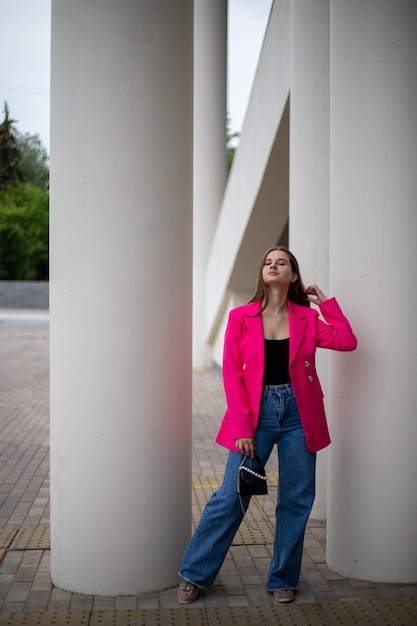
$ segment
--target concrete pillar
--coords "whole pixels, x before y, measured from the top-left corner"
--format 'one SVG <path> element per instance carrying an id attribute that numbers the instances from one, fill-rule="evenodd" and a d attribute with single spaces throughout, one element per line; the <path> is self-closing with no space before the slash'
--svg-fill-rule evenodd
<path id="1" fill-rule="evenodd" d="M 193 285 L 193 367 L 205 367 L 211 365 L 211 356 L 206 342 L 205 323 L 205 277 L 207 262 L 218 215 L 220 210 L 227 177 L 226 140 L 226 87 L 227 65 L 227 2 L 223 0 L 194 0 L 195 9 L 194 38 L 195 45 L 194 88 L 194 217 L 193 230 L 194 234 Z"/>
<path id="2" fill-rule="evenodd" d="M 331 287 L 342 294 L 341 302 L 359 337 L 358 351 L 347 355 L 332 354 L 329 387 L 334 442 L 329 452 L 328 561 L 330 567 L 343 575 L 380 582 L 417 582 L 417 491 L 414 483 L 417 476 L 415 386 L 417 375 L 417 336 L 415 328 L 417 248 L 415 242 L 417 227 L 416 194 L 417 153 L 417 5 L 413 0 L 361 1 L 333 0 L 331 22 L 331 228 L 330 233 Z"/>
<path id="3" fill-rule="evenodd" d="M 103 0 L 52 0 L 51 224 L 51 521 L 52 579 L 55 585 L 74 592 L 105 595 L 142 593 L 175 585 L 182 552 L 191 532 L 191 355 L 193 7 L 192 0 L 142 2 Z"/>
<path id="4" fill-rule="evenodd" d="M 330 105 L 329 90 L 330 8 L 329 0 L 311 0 L 307 2 L 291 0 L 291 87 L 290 110 L 290 207 L 289 236 L 290 248 L 297 257 L 305 284 L 318 283 L 326 294 L 330 295 L 329 290 L 329 112 Z M 317 493 L 311 516 L 320 519 L 326 519 L 327 463 L 327 449 L 317 455 Z M 318 351 L 317 356 L 317 366 L 325 397 L 327 397 L 328 351 Z"/>

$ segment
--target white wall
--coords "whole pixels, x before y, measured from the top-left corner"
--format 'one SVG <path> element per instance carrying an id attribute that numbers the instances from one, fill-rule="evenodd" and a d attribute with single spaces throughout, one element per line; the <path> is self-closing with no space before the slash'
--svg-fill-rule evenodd
<path id="1" fill-rule="evenodd" d="M 193 1 L 133 3 L 128 0 L 87 0 L 78 3 L 54 0 L 52 10 L 51 224 L 50 331 L 51 389 L 51 566 L 53 584 L 71 591 L 90 594 L 114 595 L 146 592 L 176 585 L 178 565 L 190 533 L 191 486 L 192 121 Z"/>
<path id="2" fill-rule="evenodd" d="M 311 0 L 307 2 L 292 1 L 291 6 L 291 101 L 290 124 L 290 203 L 289 246 L 300 264 L 301 275 L 305 285 L 317 283 L 327 295 L 340 295 L 336 292 L 329 294 L 329 153 L 330 107 L 329 75 L 330 65 L 330 0 Z M 327 495 L 327 449 L 318 453 L 317 464 L 316 497 L 311 518 L 326 519 Z M 327 404 L 328 351 L 317 351 L 317 368 Z"/>
<path id="3" fill-rule="evenodd" d="M 194 5 L 194 180 L 193 243 L 193 367 L 205 367 L 211 364 L 210 351 L 206 341 L 205 273 L 212 240 L 223 197 L 227 175 L 226 142 L 226 86 L 227 64 L 227 3 L 223 0 L 195 0 Z"/>
<path id="4" fill-rule="evenodd" d="M 417 374 L 417 336 L 415 329 L 417 248 L 414 241 L 417 228 L 416 195 L 417 148 L 417 40 L 416 35 L 417 5 L 411 1 L 368 2 L 332 0 L 331 61 L 331 153 L 330 290 L 343 292 L 343 305 L 358 335 L 359 347 L 354 354 L 332 356 L 329 385 L 333 441 L 330 451 L 328 533 L 328 560 L 330 567 L 344 575 L 382 582 L 417 582 L 417 491 L 414 483 L 417 476 L 415 386 Z"/>

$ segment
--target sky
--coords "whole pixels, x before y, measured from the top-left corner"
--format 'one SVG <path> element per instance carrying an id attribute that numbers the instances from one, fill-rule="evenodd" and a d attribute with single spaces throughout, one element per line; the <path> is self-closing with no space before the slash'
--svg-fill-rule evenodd
<path id="1" fill-rule="evenodd" d="M 51 0 L 0 0 L 0 119 L 3 120 L 4 101 L 7 100 L 10 117 L 16 121 L 16 128 L 22 133 L 38 134 L 49 153 L 49 134 L 50 54 L 50 20 Z M 251 88 L 258 61 L 272 0 L 228 0 L 228 74 L 227 107 L 231 131 L 241 131 Z"/>

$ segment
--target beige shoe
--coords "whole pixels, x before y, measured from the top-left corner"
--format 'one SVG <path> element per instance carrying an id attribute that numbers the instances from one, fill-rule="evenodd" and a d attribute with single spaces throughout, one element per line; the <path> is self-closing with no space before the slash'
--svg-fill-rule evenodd
<path id="1" fill-rule="evenodd" d="M 293 602 L 295 598 L 295 595 L 293 590 L 289 589 L 277 589 L 279 590 L 275 590 L 273 596 L 275 601 L 279 603 L 284 603 Z"/>
<path id="2" fill-rule="evenodd" d="M 181 580 L 179 585 L 178 592 L 178 599 L 181 604 L 188 604 L 193 602 L 197 599 L 198 593 L 198 587 L 187 581 Z"/>

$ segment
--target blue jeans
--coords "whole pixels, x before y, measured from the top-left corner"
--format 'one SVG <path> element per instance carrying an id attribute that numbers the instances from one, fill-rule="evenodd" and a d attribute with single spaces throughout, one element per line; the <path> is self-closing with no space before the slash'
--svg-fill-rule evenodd
<path id="1" fill-rule="evenodd" d="M 276 514 L 276 523 L 273 555 L 265 584 L 269 592 L 279 589 L 296 589 L 300 574 L 305 528 L 315 496 L 315 475 L 316 455 L 308 450 L 291 384 L 276 386 L 264 386 L 256 435 L 256 452 L 264 465 L 267 461 L 276 442 L 278 450 L 279 474 Z M 223 482 L 219 490 L 212 495 L 203 512 L 198 526 L 185 551 L 179 576 L 201 588 L 208 588 L 213 584 L 243 518 L 237 487 L 237 479 L 241 456 L 239 452 L 230 452 L 226 466 Z M 249 506 L 250 496 L 242 498 L 245 507 Z"/>

